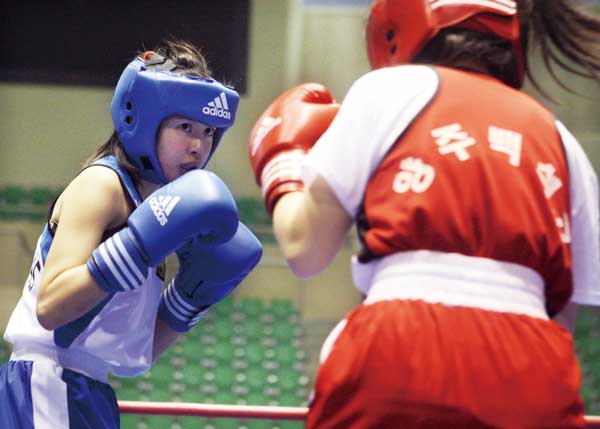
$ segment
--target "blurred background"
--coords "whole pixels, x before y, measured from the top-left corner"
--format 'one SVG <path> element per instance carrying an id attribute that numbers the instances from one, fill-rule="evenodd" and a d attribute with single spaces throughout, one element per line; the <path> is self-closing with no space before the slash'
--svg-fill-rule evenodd
<path id="1" fill-rule="evenodd" d="M 369 69 L 363 35 L 370 0 L 226 0 L 216 2 L 181 0 L 177 2 L 62 0 L 57 2 L 1 0 L 0 51 L 0 327 L 2 333 L 26 279 L 33 251 L 50 203 L 80 169 L 83 163 L 112 133 L 109 105 L 119 73 L 138 50 L 150 49 L 167 35 L 188 39 L 203 49 L 217 78 L 233 84 L 242 96 L 234 127 L 226 134 L 209 166 L 228 184 L 238 202 L 242 219 L 262 240 L 266 249 L 262 261 L 231 297 L 214 308 L 204 322 L 178 342 L 149 373 L 132 380 L 111 380 L 120 399 L 135 399 L 265 405 L 306 405 L 313 382 L 320 346 L 331 327 L 362 299 L 351 283 L 349 260 L 356 248 L 355 234 L 348 235 L 347 243 L 328 270 L 309 280 L 297 280 L 290 272 L 273 239 L 270 220 L 266 213 L 247 158 L 247 139 L 256 119 L 274 98 L 291 86 L 312 80 L 326 85 L 340 102 L 354 80 Z M 525 89 L 555 113 L 578 138 L 595 167 L 600 172 L 600 86 L 569 76 L 566 81 L 578 94 L 571 94 L 552 82 L 534 54 L 532 64 L 545 90 L 557 101 L 553 103 L 540 97 L 528 82 Z M 584 393 L 587 414 L 600 414 L 600 319 L 595 310 L 587 307 L 579 315 L 575 344 L 584 370 Z M 123 428 L 173 428 L 246 427 L 247 422 L 236 420 L 124 416 Z M 298 422 L 255 421 L 251 428 L 302 427 Z M 9 346 L 0 342 L 0 359 L 8 360 Z M 588 1 L 590 7 L 599 11 L 598 1 Z M 169 260 L 169 273 L 176 269 L 176 262 Z"/>

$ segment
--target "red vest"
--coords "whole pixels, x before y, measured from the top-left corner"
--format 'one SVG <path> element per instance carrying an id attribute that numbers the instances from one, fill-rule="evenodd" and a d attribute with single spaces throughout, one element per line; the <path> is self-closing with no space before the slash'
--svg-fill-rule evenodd
<path id="1" fill-rule="evenodd" d="M 492 78 L 445 68 L 435 68 L 440 77 L 440 85 L 436 94 L 428 105 L 398 139 L 372 176 L 367 186 L 358 224 L 364 250 L 361 256 L 382 256 L 397 252 L 421 249 L 458 253 L 520 264 L 532 268 L 542 276 L 546 285 L 546 303 L 551 317 L 566 304 L 572 292 L 570 237 L 569 177 L 565 154 L 552 114 L 527 95 L 504 85 Z"/>

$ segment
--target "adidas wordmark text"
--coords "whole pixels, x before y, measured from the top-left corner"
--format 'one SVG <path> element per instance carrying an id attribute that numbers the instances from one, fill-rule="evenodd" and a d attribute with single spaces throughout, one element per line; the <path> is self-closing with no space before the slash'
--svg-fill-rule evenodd
<path id="1" fill-rule="evenodd" d="M 149 203 L 152 210 L 156 218 L 161 226 L 164 226 L 168 221 L 168 217 L 171 212 L 175 206 L 179 201 L 182 198 L 178 196 L 160 196 L 150 198 Z"/>
<path id="2" fill-rule="evenodd" d="M 231 119 L 231 114 L 229 110 L 227 100 L 224 92 L 222 92 L 204 107 L 203 106 L 202 112 L 207 115 L 221 117 L 227 119 Z"/>

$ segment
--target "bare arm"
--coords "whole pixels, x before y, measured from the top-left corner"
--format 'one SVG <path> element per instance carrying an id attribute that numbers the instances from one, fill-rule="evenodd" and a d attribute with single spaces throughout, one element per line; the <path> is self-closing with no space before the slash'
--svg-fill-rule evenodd
<path id="1" fill-rule="evenodd" d="M 167 323 L 158 318 L 156 320 L 154 337 L 153 344 L 153 349 L 152 362 L 156 361 L 172 344 L 176 340 L 179 335 L 179 333 L 171 329 L 167 324 Z"/>
<path id="2" fill-rule="evenodd" d="M 44 328 L 51 330 L 63 325 L 83 315 L 99 303 L 107 294 L 96 283 L 88 271 L 86 263 L 92 252 L 99 244 L 106 229 L 120 225 L 126 221 L 129 211 L 119 180 L 115 172 L 103 167 L 90 167 L 82 172 L 65 190 L 59 199 L 53 216 L 59 221 L 53 242 L 47 257 L 41 282 L 36 311 L 37 319 Z"/>
<path id="3" fill-rule="evenodd" d="M 321 177 L 317 177 L 309 189 L 302 192 L 291 192 L 282 196 L 276 205 L 273 214 L 273 221 L 275 234 L 281 249 L 290 267 L 296 276 L 300 278 L 306 278 L 319 273 L 327 267 L 342 246 L 347 232 L 352 224 L 352 219 L 341 205 L 325 180 Z"/>

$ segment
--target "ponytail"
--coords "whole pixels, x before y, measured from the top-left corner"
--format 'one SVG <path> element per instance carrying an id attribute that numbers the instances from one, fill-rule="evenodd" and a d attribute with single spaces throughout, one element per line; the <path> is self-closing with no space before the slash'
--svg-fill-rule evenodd
<path id="1" fill-rule="evenodd" d="M 557 67 L 584 78 L 600 81 L 600 17 L 586 10 L 574 0 L 519 0 L 519 8 L 522 36 L 525 49 L 528 43 L 532 43 L 532 48 L 540 50 L 543 63 L 553 79 L 562 87 L 568 91 L 573 92 L 558 76 L 556 71 Z M 528 66 L 527 75 L 535 87 L 543 93 Z"/>

